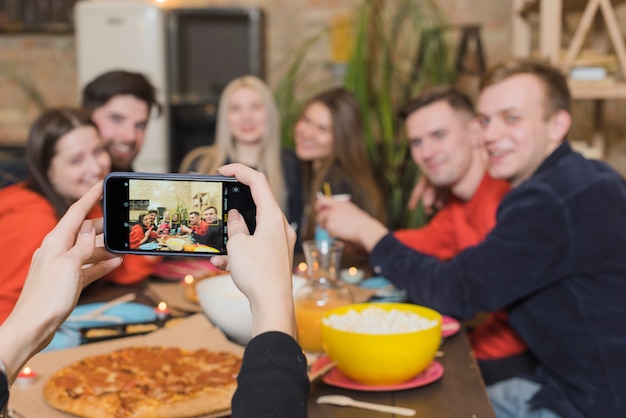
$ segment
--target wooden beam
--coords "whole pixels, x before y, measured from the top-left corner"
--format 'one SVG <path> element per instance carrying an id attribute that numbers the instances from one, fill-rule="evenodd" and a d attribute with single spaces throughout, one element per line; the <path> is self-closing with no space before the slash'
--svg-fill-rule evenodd
<path id="1" fill-rule="evenodd" d="M 542 57 L 547 57 L 552 65 L 558 65 L 559 57 L 561 46 L 562 24 L 562 0 L 545 0 L 540 2 L 540 29 L 539 52 Z"/>
<path id="2" fill-rule="evenodd" d="M 568 73 L 576 58 L 581 51 L 584 40 L 588 33 L 593 22 L 593 19 L 598 9 L 601 0 L 589 0 L 571 42 L 567 52 L 566 57 L 561 67 L 565 73 Z"/>
<path id="3" fill-rule="evenodd" d="M 609 0 L 599 0 L 601 8 L 610 37 L 617 55 L 622 74 L 626 79 L 626 48 L 624 44 L 624 39 L 621 33 L 614 10 Z"/>

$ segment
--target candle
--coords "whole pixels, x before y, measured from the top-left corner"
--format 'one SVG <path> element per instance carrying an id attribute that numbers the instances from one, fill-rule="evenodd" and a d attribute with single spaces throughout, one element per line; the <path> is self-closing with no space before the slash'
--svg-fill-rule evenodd
<path id="1" fill-rule="evenodd" d="M 192 301 L 197 303 L 198 301 L 195 285 L 195 279 L 193 275 L 189 274 L 188 274 L 184 277 L 183 281 L 185 296 L 188 299 Z"/>
<path id="2" fill-rule="evenodd" d="M 37 377 L 37 373 L 27 366 L 22 369 L 18 375 L 15 381 L 15 386 L 23 387 L 31 385 L 35 383 Z"/>
<path id="3" fill-rule="evenodd" d="M 165 302 L 161 301 L 155 310 L 157 317 L 158 320 L 164 320 L 168 318 L 170 313 L 170 310 Z"/>
<path id="4" fill-rule="evenodd" d="M 307 271 L 307 264 L 304 262 L 300 262 L 297 267 L 297 273 L 299 274 L 306 275 Z"/>
<path id="5" fill-rule="evenodd" d="M 351 284 L 356 284 L 360 282 L 364 277 L 364 271 L 355 267 L 351 267 L 341 271 L 341 279 L 345 282 Z"/>
<path id="6" fill-rule="evenodd" d="M 189 274 L 184 277 L 184 282 L 186 285 L 190 285 L 193 284 L 194 280 L 194 277 L 191 275 Z"/>

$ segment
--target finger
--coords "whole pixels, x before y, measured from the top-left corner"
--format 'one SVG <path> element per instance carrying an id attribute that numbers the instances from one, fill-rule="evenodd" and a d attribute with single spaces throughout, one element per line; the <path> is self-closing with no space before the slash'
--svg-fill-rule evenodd
<path id="1" fill-rule="evenodd" d="M 293 260 L 295 244 L 297 239 L 297 236 L 295 231 L 289 224 L 285 217 L 284 226 L 286 232 L 289 250 L 289 263 L 292 267 L 293 265 Z"/>
<path id="2" fill-rule="evenodd" d="M 227 224 L 228 234 L 229 240 L 235 236 L 240 234 L 249 235 L 249 229 L 245 222 L 245 220 L 237 209 L 232 209 L 228 211 L 228 219 Z"/>
<path id="3" fill-rule="evenodd" d="M 236 177 L 238 181 L 250 187 L 251 193 L 254 201 L 257 207 L 257 218 L 263 218 L 272 214 L 280 210 L 271 190 L 264 174 L 242 164 L 235 163 L 223 166 L 218 168 L 218 172 L 223 175 Z M 257 226 L 263 226 L 263 223 L 257 223 Z"/>
<path id="4" fill-rule="evenodd" d="M 76 257 L 79 261 L 81 265 L 86 263 L 90 260 L 95 250 L 95 229 L 92 222 L 89 220 L 85 220 L 82 224 L 79 232 L 76 238 L 76 241 L 73 247 L 67 251 L 67 255 L 71 257 Z"/>
<path id="5" fill-rule="evenodd" d="M 113 258 L 102 261 L 95 264 L 90 265 L 82 269 L 83 277 L 83 282 L 82 284 L 83 288 L 98 279 L 104 276 L 119 267 L 122 263 L 122 258 L 118 256 Z"/>
<path id="6" fill-rule="evenodd" d="M 70 232 L 73 236 L 79 229 L 83 221 L 102 195 L 102 180 L 91 187 L 91 188 L 83 197 L 70 206 L 65 215 L 61 219 L 49 235 L 53 235 L 57 240 L 59 235 L 65 236 Z"/>
<path id="7" fill-rule="evenodd" d="M 210 259 L 210 261 L 213 265 L 219 269 L 227 271 L 229 269 L 228 258 L 227 256 L 215 256 Z"/>
<path id="8" fill-rule="evenodd" d="M 337 202 L 334 198 L 325 196 L 317 198 L 317 199 L 315 203 L 316 209 L 317 211 L 321 211 L 327 208 L 332 207 L 333 204 Z"/>
<path id="9" fill-rule="evenodd" d="M 106 260 L 118 257 L 120 256 L 118 255 L 108 252 L 104 247 L 96 247 L 92 255 L 89 259 L 85 264 L 90 263 L 97 263 Z"/>
<path id="10" fill-rule="evenodd" d="M 91 220 L 94 226 L 97 235 L 98 234 L 102 234 L 104 230 L 103 219 L 102 217 L 98 218 L 92 219 Z"/>

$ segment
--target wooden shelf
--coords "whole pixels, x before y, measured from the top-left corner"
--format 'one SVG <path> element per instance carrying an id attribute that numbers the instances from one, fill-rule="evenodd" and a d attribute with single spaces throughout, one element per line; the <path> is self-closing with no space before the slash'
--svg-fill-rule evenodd
<path id="1" fill-rule="evenodd" d="M 626 1 L 626 0 L 513 0 L 512 29 L 512 51 L 514 56 L 537 56 L 549 59 L 552 64 L 559 67 L 568 75 L 571 67 L 577 66 L 584 55 L 583 45 L 597 16 L 601 17 L 606 28 L 606 34 L 612 44 L 617 64 L 612 72 L 619 72 L 620 80 L 626 79 L 626 44 L 622 35 L 615 11 L 615 6 Z M 594 109 L 590 117 L 593 124 L 591 141 L 577 141 L 577 148 L 590 158 L 603 158 L 607 149 L 603 126 L 604 101 L 610 100 L 626 99 L 626 83 L 613 78 L 595 81 L 568 80 L 573 100 L 592 100 Z M 563 16 L 569 12 L 582 12 L 581 17 L 570 41 L 563 45 Z M 538 47 L 532 45 L 532 31 L 530 15 L 537 12 L 539 19 Z M 606 56 L 599 55 L 596 57 L 606 59 Z"/>
<path id="2" fill-rule="evenodd" d="M 522 0 L 515 6 L 518 13 L 525 14 L 531 12 L 538 12 L 540 7 L 540 0 Z M 588 0 L 566 0 L 563 5 L 564 11 L 570 12 L 579 11 L 583 11 L 587 5 Z M 611 0 L 612 5 L 617 5 L 626 2 L 626 0 Z"/>
<path id="3" fill-rule="evenodd" d="M 573 99 L 584 100 L 593 100 L 591 99 L 608 100 L 622 99 L 626 98 L 626 83 L 615 83 L 607 85 L 599 84 L 596 85 L 592 82 L 584 83 L 587 85 L 582 85 L 582 83 L 570 83 L 570 89 Z"/>

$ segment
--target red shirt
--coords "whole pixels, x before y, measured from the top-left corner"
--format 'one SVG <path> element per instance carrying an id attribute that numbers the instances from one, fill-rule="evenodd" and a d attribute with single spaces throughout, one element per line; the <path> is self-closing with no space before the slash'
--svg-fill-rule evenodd
<path id="1" fill-rule="evenodd" d="M 486 173 L 475 194 L 466 202 L 452 196 L 449 201 L 433 218 L 427 225 L 419 229 L 398 230 L 393 234 L 404 244 L 423 253 L 431 255 L 443 260 L 449 260 L 466 248 L 480 243 L 496 224 L 495 215 L 501 200 L 511 187 L 507 182 L 493 179 Z M 486 321 L 468 335 L 477 359 L 497 359 L 519 354 L 526 350 L 526 345 L 509 324 L 506 313 L 501 311 L 489 314 Z"/>
<path id="2" fill-rule="evenodd" d="M 129 236 L 129 245 L 131 249 L 136 249 L 141 245 L 141 241 L 144 240 L 145 232 L 140 224 L 135 224 L 131 229 Z M 155 239 L 157 238 L 157 233 L 153 230 L 151 230 L 149 236 L 150 238 Z"/>
<path id="3" fill-rule="evenodd" d="M 56 225 L 58 221 L 57 215 L 52 207 L 44 197 L 24 187 L 24 182 L 0 190 L 0 224 L 2 228 L 0 235 L 0 254 L 2 254 L 2 267 L 0 271 L 0 323 L 4 322 L 16 303 L 28 273 L 33 253 L 40 246 L 43 239 Z M 121 266 L 107 275 L 105 279 L 121 284 L 131 284 L 142 280 L 152 273 L 153 269 L 162 257 L 126 255 Z M 90 219 L 102 217 L 103 213 L 100 205 L 95 205 L 87 217 Z"/>
<path id="4" fill-rule="evenodd" d="M 194 225 L 190 226 L 191 229 L 193 233 L 198 234 L 196 235 L 204 236 L 208 233 L 209 225 L 206 221 L 202 220 L 200 220 L 200 224 L 198 225 Z"/>

